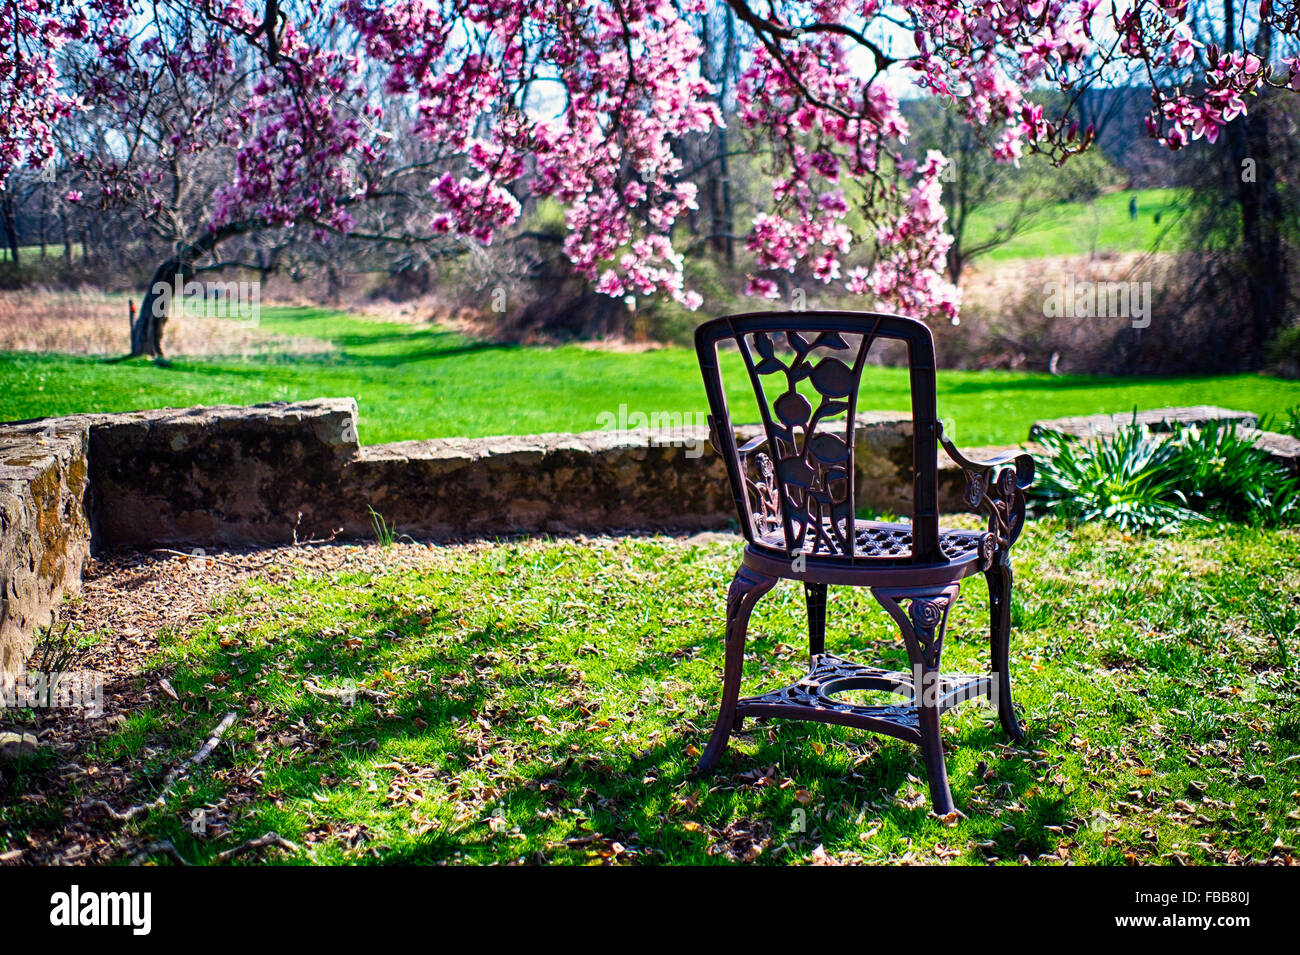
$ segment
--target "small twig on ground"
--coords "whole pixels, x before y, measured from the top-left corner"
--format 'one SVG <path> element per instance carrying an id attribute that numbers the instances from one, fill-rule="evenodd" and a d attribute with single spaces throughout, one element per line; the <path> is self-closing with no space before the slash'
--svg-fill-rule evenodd
<path id="1" fill-rule="evenodd" d="M 170 770 L 163 781 L 162 790 L 157 798 L 149 802 L 132 806 L 124 811 L 116 810 L 104 800 L 94 800 L 85 804 L 86 808 L 101 808 L 110 818 L 123 823 L 128 822 L 140 815 L 163 806 L 173 786 L 188 774 L 189 770 L 198 765 L 207 758 L 216 747 L 225 733 L 234 722 L 237 715 L 233 711 L 226 714 L 201 748 L 187 760 Z"/>
<path id="2" fill-rule="evenodd" d="M 210 561 L 238 570 L 255 570 L 272 564 L 283 558 L 276 554 L 253 563 L 242 563 L 229 560 L 212 554 L 187 552 L 171 548 L 154 548 L 149 551 L 150 554 L 164 554 L 197 560 Z M 297 549 L 326 544 L 334 542 L 344 528 L 340 527 L 333 530 L 328 537 L 298 541 L 295 528 L 292 546 Z M 401 535 L 412 543 L 417 543 L 408 535 Z"/>
<path id="3" fill-rule="evenodd" d="M 189 560 L 208 561 L 239 570 L 252 570 L 261 568 L 275 562 L 275 557 L 267 558 L 255 563 L 240 563 L 228 560 L 212 554 L 196 554 L 168 548 L 154 548 L 148 552 L 152 554 L 167 554 L 182 557 Z"/>
<path id="4" fill-rule="evenodd" d="M 144 847 L 134 856 L 129 864 L 131 866 L 141 866 L 152 855 L 163 851 L 179 864 L 188 868 L 192 864 L 185 859 L 170 841 L 165 840 L 152 843 Z"/>
<path id="5" fill-rule="evenodd" d="M 344 528 L 340 527 L 333 529 L 328 538 L 316 539 L 312 539 L 300 541 L 298 537 L 298 529 L 301 524 L 303 513 L 299 511 L 292 531 L 293 547 L 302 547 L 333 542 L 338 534 L 342 532 Z"/>
<path id="6" fill-rule="evenodd" d="M 339 534 L 345 529 L 342 526 L 333 530 L 328 537 L 322 538 L 314 538 L 301 541 L 295 540 L 293 546 L 300 548 L 317 545 L 321 545 L 334 542 Z"/>
<path id="7" fill-rule="evenodd" d="M 362 687 L 352 688 L 326 688 L 310 680 L 305 680 L 302 686 L 311 693 L 326 698 L 348 700 L 359 698 L 367 699 L 373 702 L 384 702 L 391 696 L 384 692 Z"/>
<path id="8" fill-rule="evenodd" d="M 298 852 L 300 847 L 296 844 L 280 836 L 272 830 L 260 837 L 251 839 L 240 845 L 217 854 L 215 858 L 219 862 L 227 862 L 252 850 L 274 845 L 290 852 Z"/>

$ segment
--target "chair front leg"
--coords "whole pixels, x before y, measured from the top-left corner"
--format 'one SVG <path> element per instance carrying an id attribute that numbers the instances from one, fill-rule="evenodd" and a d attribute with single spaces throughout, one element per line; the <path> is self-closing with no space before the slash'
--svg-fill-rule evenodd
<path id="1" fill-rule="evenodd" d="M 1014 708 L 1011 689 L 1009 644 L 1011 624 L 1011 607 L 1013 576 L 1008 553 L 1003 550 L 998 552 L 991 567 L 985 574 L 989 589 L 990 601 L 990 648 L 992 678 L 996 681 L 997 703 L 999 717 L 1005 732 L 1016 741 L 1023 741 L 1024 733 Z"/>
<path id="2" fill-rule="evenodd" d="M 827 584 L 805 582 L 805 591 L 808 614 L 809 640 L 810 657 L 816 657 L 825 653 L 825 637 L 827 594 Z"/>
<path id="3" fill-rule="evenodd" d="M 947 774 L 943 751 L 940 722 L 942 698 L 940 665 L 948 615 L 959 594 L 959 585 L 953 584 L 939 589 L 874 589 L 873 594 L 900 626 L 913 671 L 913 690 L 922 754 L 926 769 L 934 813 L 945 816 L 955 809 Z M 908 603 L 906 613 L 900 606 L 900 601 Z"/>
<path id="4" fill-rule="evenodd" d="M 710 771 L 715 768 L 728 743 L 735 721 L 742 674 L 744 649 L 750 615 L 757 601 L 776 584 L 776 578 L 760 574 L 742 565 L 732 582 L 728 595 L 726 632 L 724 684 L 719 715 L 709 742 L 698 763 L 698 771 Z"/>

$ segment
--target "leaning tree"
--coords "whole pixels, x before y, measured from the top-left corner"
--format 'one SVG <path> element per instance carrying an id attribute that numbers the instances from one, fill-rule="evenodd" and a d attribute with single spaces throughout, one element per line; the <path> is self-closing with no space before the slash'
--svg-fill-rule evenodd
<path id="1" fill-rule="evenodd" d="M 694 307 L 700 299 L 686 284 L 673 226 L 698 204 L 678 144 L 716 129 L 724 118 L 696 28 L 709 0 L 86 0 L 14 0 L 0 42 L 9 65 L 0 78 L 9 113 L 0 123 L 0 172 L 48 156 L 58 123 L 75 122 L 77 109 L 116 110 L 125 131 L 108 153 L 81 167 L 103 203 L 143 195 L 168 217 L 167 192 L 185 188 L 168 167 L 209 150 L 227 150 L 232 170 L 156 278 L 209 261 L 231 238 L 259 230 L 305 227 L 323 236 L 355 233 L 367 206 L 413 192 L 414 178 L 395 191 L 384 183 L 395 135 L 385 116 L 410 116 L 397 134 L 436 146 L 438 161 L 420 166 L 419 192 L 430 208 L 422 237 L 491 242 L 514 227 L 528 198 L 552 197 L 566 208 L 564 252 L 578 273 L 607 295 L 662 294 Z M 1191 28 L 1186 0 L 1119 0 L 1106 11 L 1099 0 L 919 0 L 897 7 L 870 0 L 712 0 L 731 9 L 740 71 L 728 100 L 751 143 L 770 155 L 771 198 L 749 225 L 744 241 L 754 260 L 751 293 L 776 296 L 772 273 L 800 269 L 919 318 L 954 316 L 960 297 L 943 272 L 950 239 L 940 198 L 943 154 L 909 157 L 899 91 L 908 84 L 945 102 L 997 161 L 1014 163 L 1028 150 L 1061 162 L 1090 145 L 1093 131 L 1079 125 L 1076 106 L 1084 92 L 1119 72 L 1145 75 L 1153 90 L 1148 132 L 1172 149 L 1219 132 L 1265 87 L 1300 88 L 1295 5 L 1264 0 L 1250 14 L 1267 46 L 1206 45 Z M 166 124 L 136 134 L 134 127 L 160 97 L 178 112 Z M 136 331 L 133 351 L 159 353 L 161 324 Z M 61 77 L 57 64 L 79 60 L 81 68 Z"/>
<path id="2" fill-rule="evenodd" d="M 115 0 L 96 0 L 83 6 L 89 25 L 83 42 L 63 44 L 56 57 L 58 72 L 79 95 L 82 109 L 54 130 L 66 164 L 80 175 L 67 200 L 96 210 L 133 210 L 148 236 L 167 251 L 150 278 L 132 333 L 131 354 L 160 355 L 164 327 L 174 303 L 167 290 L 186 277 L 235 265 L 262 267 L 268 262 L 221 254 L 247 238 L 308 228 L 319 237 L 352 231 L 358 222 L 349 209 L 379 194 L 368 171 L 379 163 L 385 131 L 378 122 L 382 111 L 347 45 L 347 26 L 315 4 L 297 9 L 277 4 Z"/>

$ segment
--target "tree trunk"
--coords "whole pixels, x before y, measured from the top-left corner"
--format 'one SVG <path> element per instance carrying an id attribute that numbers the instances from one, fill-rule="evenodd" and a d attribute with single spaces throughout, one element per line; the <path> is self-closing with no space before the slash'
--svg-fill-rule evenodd
<path id="1" fill-rule="evenodd" d="M 1237 182 L 1237 202 L 1240 213 L 1243 264 L 1246 276 L 1249 309 L 1248 324 L 1243 330 L 1243 352 L 1256 364 L 1284 320 L 1288 283 L 1282 237 L 1283 211 L 1270 140 L 1270 124 L 1266 103 L 1260 103 L 1248 114 L 1230 124 L 1227 131 Z M 1253 161 L 1253 176 L 1245 176 L 1243 162 Z"/>
<path id="2" fill-rule="evenodd" d="M 333 306 L 338 306 L 341 301 L 343 282 L 338 269 L 332 260 L 326 266 L 327 288 L 327 300 Z"/>
<path id="3" fill-rule="evenodd" d="M 183 277 L 184 264 L 180 256 L 173 256 L 158 266 L 152 276 L 131 330 L 131 356 L 163 357 L 162 344 L 163 333 L 168 317 L 168 312 L 174 300 L 172 290 L 175 286 L 178 274 Z"/>
<path id="4" fill-rule="evenodd" d="M 251 231 L 258 227 L 259 223 L 235 222 L 208 232 L 192 243 L 178 244 L 176 253 L 159 265 L 150 281 L 131 331 L 131 356 L 163 357 L 162 339 L 170 308 L 176 304 L 174 293 L 178 281 L 183 285 L 186 276 L 193 274 L 195 264 L 212 251 L 225 239 Z"/>
<path id="5" fill-rule="evenodd" d="M 730 148 L 727 111 L 729 103 L 733 75 L 739 72 L 739 64 L 737 59 L 736 26 L 735 12 L 728 6 L 724 10 L 724 57 L 720 79 L 720 105 L 725 119 L 719 130 L 721 197 L 722 206 L 721 213 L 721 231 L 726 235 L 724 253 L 728 267 L 735 266 L 734 215 L 733 193 L 728 152 Z"/>
<path id="6" fill-rule="evenodd" d="M 950 283 L 954 286 L 959 286 L 961 277 L 966 263 L 965 257 L 961 253 L 958 245 L 955 243 L 948 249 L 946 266 Z"/>
<path id="7" fill-rule="evenodd" d="M 16 225 L 14 203 L 12 193 L 5 191 L 0 202 L 0 209 L 2 209 L 6 241 L 11 253 L 13 263 L 16 268 L 19 264 L 19 252 L 20 244 Z"/>
<path id="8" fill-rule="evenodd" d="M 955 286 L 959 285 L 966 261 L 964 249 L 965 229 L 968 211 L 967 192 L 967 163 L 973 154 L 968 142 L 956 142 L 956 124 L 951 111 L 945 111 L 941 148 L 949 160 L 950 178 L 941 180 L 941 201 L 947 210 L 949 219 L 947 228 L 953 240 L 946 254 L 946 264 L 949 280 Z"/>
<path id="9" fill-rule="evenodd" d="M 716 132 L 719 162 L 716 203 L 712 226 L 713 234 L 718 237 L 717 249 L 724 257 L 729 268 L 735 265 L 735 256 L 733 234 L 734 222 L 728 153 L 729 143 L 726 126 L 722 125 Z"/>
<path id="10" fill-rule="evenodd" d="M 40 252 L 43 266 L 47 255 L 48 211 L 48 191 L 43 183 L 41 189 L 41 197 L 39 227 L 39 238 Z"/>

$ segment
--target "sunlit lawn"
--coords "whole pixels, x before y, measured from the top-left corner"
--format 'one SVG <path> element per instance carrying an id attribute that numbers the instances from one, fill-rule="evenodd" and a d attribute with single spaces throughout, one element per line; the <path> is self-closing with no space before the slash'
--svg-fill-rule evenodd
<path id="1" fill-rule="evenodd" d="M 114 363 L 101 358 L 13 353 L 0 354 L 0 421 L 78 412 L 351 396 L 359 402 L 363 444 L 434 437 L 595 430 L 603 412 L 618 414 L 620 404 L 647 414 L 704 412 L 704 396 L 694 352 L 681 346 L 640 353 L 599 351 L 576 346 L 534 347 L 499 345 L 475 341 L 444 329 L 364 320 L 320 308 L 263 308 L 263 328 L 285 336 L 326 338 L 336 345 L 332 353 L 247 359 L 180 359 L 162 367 L 143 361 Z M 940 414 L 954 426 L 949 431 L 966 446 L 1023 441 L 1032 421 L 1056 416 L 1206 403 L 1278 415 L 1300 402 L 1300 384 L 1254 374 L 1183 378 L 1104 378 L 997 371 L 942 371 L 939 376 Z M 860 403 L 863 409 L 906 410 L 909 406 L 907 371 L 896 368 L 867 368 Z M 743 376 L 733 376 L 731 398 L 736 420 L 758 420 Z"/>
<path id="2" fill-rule="evenodd" d="M 692 774 L 718 704 L 723 598 L 738 556 L 734 542 L 650 538 L 585 542 L 540 540 L 431 549 L 418 570 L 400 569 L 376 546 L 345 570 L 320 576 L 271 569 L 192 631 L 169 633 L 144 682 L 167 675 L 179 699 L 160 696 L 86 758 L 103 762 L 141 757 L 135 792 L 105 794 L 116 804 L 151 798 L 166 769 L 189 756 L 227 710 L 238 718 L 221 747 L 155 811 L 121 829 L 139 844 L 164 838 L 195 862 L 273 829 L 300 849 L 265 857 L 300 862 L 800 863 L 826 861 L 1161 863 L 1264 860 L 1296 845 L 1300 735 L 1295 678 L 1299 537 L 1236 526 L 1133 539 L 1094 527 L 1073 530 L 1045 521 L 1030 526 L 1018 550 L 1013 666 L 1016 696 L 1027 718 L 1027 740 L 1014 745 L 978 704 L 947 716 L 948 765 L 960 818 L 953 826 L 931 816 L 918 752 L 906 744 L 856 731 L 781 722 L 748 725 L 714 776 Z M 752 626 L 747 689 L 789 682 L 805 663 L 802 590 L 784 584 L 761 601 Z M 862 592 L 833 589 L 828 649 L 853 658 L 905 666 L 903 647 L 883 614 Z M 945 669 L 970 671 L 986 666 L 986 597 L 978 577 L 964 593 L 946 644 Z M 63 819 L 64 807 L 17 799 L 0 811 L 0 852 L 32 821 Z M 222 826 L 203 836 L 188 824 L 200 809 Z"/>
<path id="3" fill-rule="evenodd" d="M 985 261 L 993 262 L 1054 256 L 1086 255 L 1092 252 L 1142 252 L 1155 250 L 1174 252 L 1183 249 L 1185 196 L 1182 190 L 1154 188 L 1138 190 L 1124 190 L 1103 194 L 1092 202 L 1064 202 L 1046 207 L 1032 219 L 1028 229 L 988 254 Z M 971 241 L 981 241 L 1009 219 L 1015 208 L 1011 203 L 995 203 L 973 215 Z M 1137 200 L 1137 216 L 1130 219 L 1129 204 L 1131 198 Z"/>

